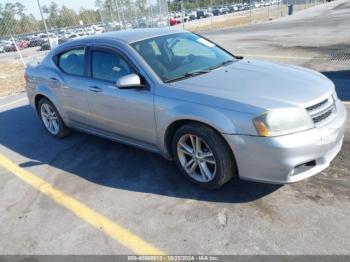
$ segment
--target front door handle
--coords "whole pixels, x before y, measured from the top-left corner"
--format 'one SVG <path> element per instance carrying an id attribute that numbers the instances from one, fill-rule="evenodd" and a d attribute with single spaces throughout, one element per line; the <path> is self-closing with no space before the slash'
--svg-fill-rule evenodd
<path id="1" fill-rule="evenodd" d="M 103 90 L 99 87 L 95 86 L 90 86 L 88 87 L 89 91 L 96 92 L 100 92 Z"/>

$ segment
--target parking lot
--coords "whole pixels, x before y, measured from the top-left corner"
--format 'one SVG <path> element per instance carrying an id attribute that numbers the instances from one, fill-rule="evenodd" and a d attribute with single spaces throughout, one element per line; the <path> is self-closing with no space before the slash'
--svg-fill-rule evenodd
<path id="1" fill-rule="evenodd" d="M 0 207 L 2 211 L 0 215 L 0 254 L 153 254 L 157 253 L 182 254 L 350 254 L 350 122 L 348 117 L 343 148 L 330 167 L 316 176 L 298 183 L 283 186 L 255 183 L 235 179 L 219 190 L 209 192 L 196 187 L 183 178 L 172 162 L 164 160 L 161 156 L 107 140 L 77 132 L 62 140 L 53 139 L 42 127 L 36 114 L 29 106 L 25 93 L 0 99 Z M 305 66 L 322 72 L 334 81 L 339 96 L 344 102 L 350 115 L 350 59 L 333 59 L 350 52 L 350 1 L 340 0 L 299 12 L 294 16 L 288 17 L 262 24 L 232 29 L 206 31 L 202 34 L 237 54 L 241 54 L 250 59 L 259 59 Z"/>

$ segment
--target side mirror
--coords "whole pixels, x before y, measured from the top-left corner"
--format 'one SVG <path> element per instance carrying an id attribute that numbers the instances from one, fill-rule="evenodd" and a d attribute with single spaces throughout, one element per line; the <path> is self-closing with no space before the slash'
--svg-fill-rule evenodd
<path id="1" fill-rule="evenodd" d="M 136 74 L 129 74 L 119 78 L 116 83 L 116 86 L 120 89 L 126 89 L 141 88 L 145 86 L 141 84 L 141 80 L 139 76 Z"/>

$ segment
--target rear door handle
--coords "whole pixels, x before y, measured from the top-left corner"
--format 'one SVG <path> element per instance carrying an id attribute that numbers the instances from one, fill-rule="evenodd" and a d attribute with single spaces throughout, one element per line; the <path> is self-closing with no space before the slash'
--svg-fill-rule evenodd
<path id="1" fill-rule="evenodd" d="M 54 83 L 58 83 L 60 81 L 56 78 L 52 77 L 53 78 L 49 78 L 50 81 Z"/>
<path id="2" fill-rule="evenodd" d="M 100 92 L 103 90 L 99 87 L 95 86 L 90 86 L 88 87 L 89 91 L 96 92 Z"/>

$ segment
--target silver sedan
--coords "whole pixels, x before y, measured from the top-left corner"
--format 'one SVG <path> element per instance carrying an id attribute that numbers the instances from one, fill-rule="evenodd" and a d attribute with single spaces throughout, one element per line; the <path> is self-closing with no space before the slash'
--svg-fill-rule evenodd
<path id="1" fill-rule="evenodd" d="M 141 29 L 109 33 L 67 42 L 52 50 L 41 63 L 26 70 L 27 92 L 31 104 L 38 113 L 44 126 L 50 134 L 58 138 L 66 136 L 72 128 L 162 154 L 165 158 L 174 160 L 183 174 L 194 183 L 209 189 L 220 187 L 234 176 L 238 176 L 242 179 L 273 183 L 286 183 L 295 182 L 311 176 L 326 168 L 339 151 L 342 145 L 346 115 L 345 107 L 337 97 L 333 83 L 320 73 L 296 66 L 275 64 L 246 59 L 232 54 L 210 41 L 198 35 L 180 30 L 160 29 Z"/>

